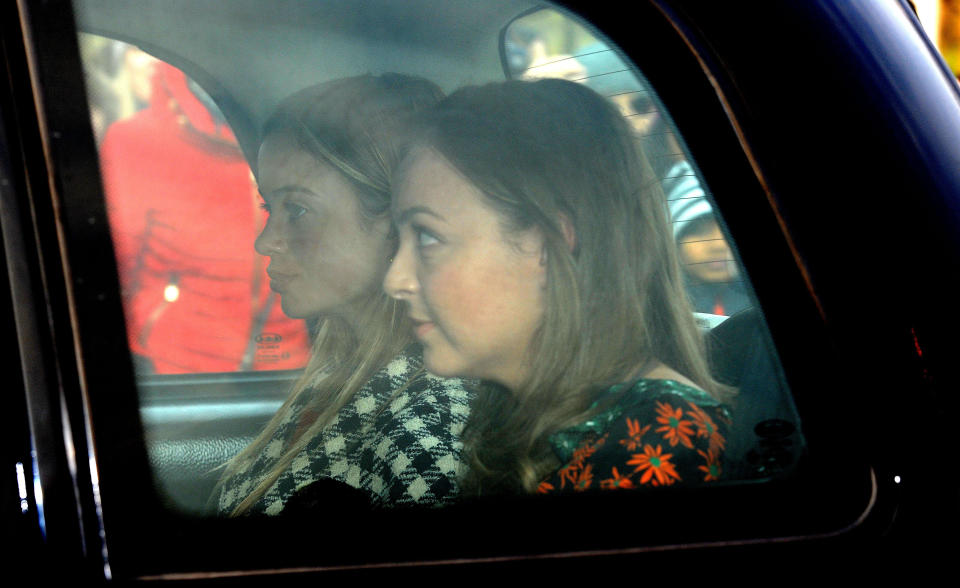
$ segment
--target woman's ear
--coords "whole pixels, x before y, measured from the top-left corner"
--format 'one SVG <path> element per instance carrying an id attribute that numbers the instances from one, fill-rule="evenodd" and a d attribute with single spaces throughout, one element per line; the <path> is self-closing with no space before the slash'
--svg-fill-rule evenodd
<path id="1" fill-rule="evenodd" d="M 569 216 L 561 212 L 558 216 L 558 224 L 567 247 L 571 254 L 575 252 L 577 244 L 577 239 L 575 230 L 572 222 Z M 544 241 L 541 251 L 540 264 L 545 266 L 547 259 L 547 249 Z"/>
<path id="2" fill-rule="evenodd" d="M 558 223 L 569 251 L 574 254 L 577 246 L 577 238 L 575 229 L 572 221 L 568 215 L 564 213 L 560 213 L 558 216 Z"/>

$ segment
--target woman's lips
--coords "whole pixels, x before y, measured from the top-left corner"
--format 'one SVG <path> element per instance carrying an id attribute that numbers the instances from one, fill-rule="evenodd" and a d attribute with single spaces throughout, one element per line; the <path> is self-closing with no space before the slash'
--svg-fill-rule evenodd
<path id="1" fill-rule="evenodd" d="M 294 279 L 295 275 L 278 273 L 267 271 L 268 275 L 270 278 L 270 286 L 271 290 L 282 294 L 282 292 L 290 281 Z"/>

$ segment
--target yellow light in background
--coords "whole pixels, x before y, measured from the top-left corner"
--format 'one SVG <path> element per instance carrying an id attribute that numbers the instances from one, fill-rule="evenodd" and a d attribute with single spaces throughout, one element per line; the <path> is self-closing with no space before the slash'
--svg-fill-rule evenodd
<path id="1" fill-rule="evenodd" d="M 913 6 L 926 34 L 934 43 L 953 72 L 960 73 L 960 0 L 910 0 Z"/>
<path id="2" fill-rule="evenodd" d="M 164 290 L 164 299 L 168 302 L 173 302 L 177 300 L 179 296 L 179 289 L 177 285 L 173 284 L 168 284 Z"/>
<path id="3" fill-rule="evenodd" d="M 960 73 L 960 0 L 941 0 L 939 7 L 939 20 L 938 35 L 934 38 L 940 51 L 951 69 L 955 74 Z"/>

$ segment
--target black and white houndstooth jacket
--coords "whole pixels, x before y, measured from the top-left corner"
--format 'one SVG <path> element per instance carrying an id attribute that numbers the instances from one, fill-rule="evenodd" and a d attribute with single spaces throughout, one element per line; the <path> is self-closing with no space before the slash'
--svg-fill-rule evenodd
<path id="1" fill-rule="evenodd" d="M 438 378 L 422 370 L 422 357 L 417 353 L 404 352 L 375 374 L 325 429 L 308 443 L 276 481 L 249 511 L 277 515 L 295 492 L 323 478 L 338 480 L 367 493 L 373 505 L 439 504 L 451 501 L 458 492 L 457 478 L 462 472 L 460 435 L 467 420 L 473 395 L 459 378 Z M 288 439 L 292 437 L 310 393 L 305 392 L 261 454 L 223 483 L 219 499 L 219 511 L 227 515 L 263 480 L 283 453 Z M 401 392 L 397 393 L 412 377 L 416 378 Z"/>

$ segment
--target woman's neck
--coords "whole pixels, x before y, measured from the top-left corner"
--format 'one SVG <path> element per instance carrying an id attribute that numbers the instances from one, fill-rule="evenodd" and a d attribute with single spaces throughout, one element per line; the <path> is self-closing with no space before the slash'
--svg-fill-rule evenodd
<path id="1" fill-rule="evenodd" d="M 647 379 L 672 380 L 700 390 L 702 388 L 687 377 L 659 361 L 655 360 L 650 362 L 646 365 L 646 369 L 641 370 L 636 377 L 641 377 Z"/>

